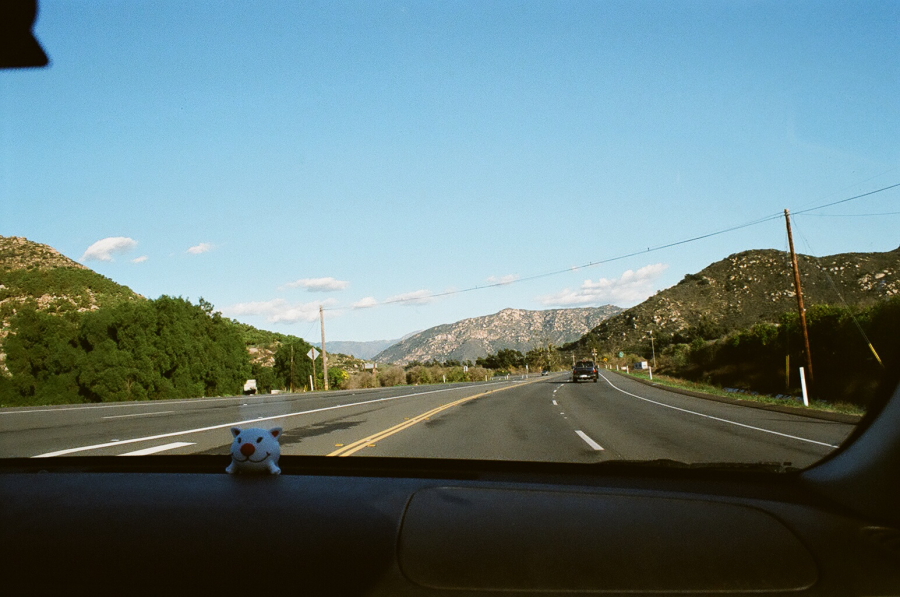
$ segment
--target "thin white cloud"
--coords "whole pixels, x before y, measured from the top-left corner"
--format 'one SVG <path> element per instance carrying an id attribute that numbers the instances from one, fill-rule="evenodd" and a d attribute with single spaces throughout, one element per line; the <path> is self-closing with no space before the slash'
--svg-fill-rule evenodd
<path id="1" fill-rule="evenodd" d="M 499 277 L 495 276 L 491 276 L 487 278 L 487 282 L 491 284 L 496 284 L 503 285 L 510 284 L 518 280 L 519 280 L 520 276 L 516 274 L 511 274 Z"/>
<path id="2" fill-rule="evenodd" d="M 668 264 L 658 263 L 645 266 L 637 270 L 626 270 L 621 277 L 612 279 L 602 278 L 596 281 L 586 280 L 578 289 L 572 290 L 568 288 L 555 294 L 544 296 L 538 299 L 543 305 L 561 307 L 570 307 L 597 304 L 613 303 L 622 306 L 627 306 L 639 303 L 654 294 L 654 284 L 668 268 Z"/>
<path id="3" fill-rule="evenodd" d="M 132 238 L 126 237 L 107 237 L 92 244 L 85 252 L 80 261 L 96 260 L 109 262 L 113 260 L 113 255 L 127 252 L 133 249 L 137 246 L 138 242 Z"/>
<path id="4" fill-rule="evenodd" d="M 328 292 L 344 290 L 351 285 L 349 281 L 338 280 L 332 277 L 325 277 L 321 278 L 308 278 L 296 280 L 285 285 L 288 288 L 295 288 L 302 287 L 311 292 Z"/>
<path id="5" fill-rule="evenodd" d="M 351 305 L 355 309 L 362 309 L 374 307 L 379 304 L 377 300 L 373 297 L 366 297 Z"/>
<path id="6" fill-rule="evenodd" d="M 316 321 L 319 317 L 319 309 L 320 305 L 327 307 L 335 303 L 334 299 L 307 303 L 291 303 L 281 298 L 268 301 L 239 303 L 222 309 L 223 314 L 231 317 L 244 316 L 264 316 L 267 321 L 274 323 L 285 323 L 308 322 Z"/>
<path id="7" fill-rule="evenodd" d="M 187 252 L 195 255 L 205 253 L 210 251 L 214 248 L 214 244 L 208 243 L 203 242 L 187 249 Z"/>
<path id="8" fill-rule="evenodd" d="M 144 255 L 131 260 L 132 263 L 139 264 L 137 263 L 142 263 L 148 260 L 149 258 L 148 256 Z"/>
<path id="9" fill-rule="evenodd" d="M 239 303 L 223 308 L 223 313 L 231 315 L 262 315 L 275 310 L 282 306 L 287 304 L 287 301 L 279 298 L 270 301 L 252 302 Z"/>
<path id="10" fill-rule="evenodd" d="M 388 303 L 395 303 L 406 306 L 429 304 L 434 300 L 433 293 L 429 290 L 422 289 L 417 291 L 396 295 L 388 298 L 383 302 Z"/>

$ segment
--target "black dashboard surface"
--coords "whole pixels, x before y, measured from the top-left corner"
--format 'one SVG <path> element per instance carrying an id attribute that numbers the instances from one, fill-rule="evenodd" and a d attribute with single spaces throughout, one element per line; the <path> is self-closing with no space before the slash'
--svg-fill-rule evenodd
<path id="1" fill-rule="evenodd" d="M 899 594 L 900 557 L 891 544 L 893 531 L 819 495 L 798 473 L 666 469 L 628 466 L 600 475 L 586 467 L 530 467 L 520 463 L 399 461 L 375 459 L 285 458 L 285 474 L 278 477 L 229 476 L 220 457 L 177 457 L 181 472 L 146 472 L 166 468 L 165 456 L 126 465 L 148 469 L 123 471 L 122 459 L 63 459 L 59 462 L 8 461 L 0 480 L 0 539 L 4 548 L 2 580 L 5 594 L 221 594 L 256 585 L 284 595 L 380 595 L 729 594 L 878 595 Z"/>

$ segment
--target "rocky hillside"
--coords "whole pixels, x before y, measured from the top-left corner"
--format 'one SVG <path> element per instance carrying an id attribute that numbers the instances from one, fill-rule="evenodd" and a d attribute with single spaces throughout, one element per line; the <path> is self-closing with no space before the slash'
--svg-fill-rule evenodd
<path id="1" fill-rule="evenodd" d="M 388 348 L 374 357 L 378 362 L 408 363 L 414 361 L 474 360 L 502 349 L 515 349 L 524 353 L 536 347 L 551 344 L 558 345 L 575 340 L 607 318 L 620 312 L 620 307 L 607 305 L 600 307 L 534 311 L 515 309 L 506 309 L 492 315 L 467 319 L 451 324 L 440 325 L 420 332 Z"/>
<path id="2" fill-rule="evenodd" d="M 577 350 L 591 345 L 604 350 L 617 351 L 645 343 L 651 330 L 657 338 L 690 341 L 694 337 L 714 338 L 736 329 L 749 327 L 760 322 L 776 322 L 783 313 L 797 310 L 789 253 L 773 250 L 754 250 L 734 254 L 709 266 L 696 274 L 689 274 L 675 286 L 659 292 L 642 303 L 603 322 L 583 338 L 564 348 Z M 804 255 L 798 257 L 806 306 L 817 304 L 842 304 L 841 297 L 850 305 L 867 306 L 900 292 L 900 248 L 886 253 L 847 253 L 818 258 Z"/>
<path id="3" fill-rule="evenodd" d="M 123 300 L 135 300 L 143 298 L 124 285 L 120 285 L 63 255 L 52 247 L 19 237 L 0 237 L 0 322 L 5 322 L 21 305 L 30 304 L 41 310 L 58 313 L 74 310 L 79 311 L 94 310 L 104 305 Z"/>

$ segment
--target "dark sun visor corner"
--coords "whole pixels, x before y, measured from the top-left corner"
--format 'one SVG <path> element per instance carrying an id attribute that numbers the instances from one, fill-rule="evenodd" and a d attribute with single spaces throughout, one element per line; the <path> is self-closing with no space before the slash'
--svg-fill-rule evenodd
<path id="1" fill-rule="evenodd" d="M 38 0 L 3 0 L 0 4 L 0 68 L 7 69 L 37 67 L 43 67 L 49 65 L 49 59 L 40 44 L 35 37 L 32 30 L 37 16 L 38 8 Z"/>

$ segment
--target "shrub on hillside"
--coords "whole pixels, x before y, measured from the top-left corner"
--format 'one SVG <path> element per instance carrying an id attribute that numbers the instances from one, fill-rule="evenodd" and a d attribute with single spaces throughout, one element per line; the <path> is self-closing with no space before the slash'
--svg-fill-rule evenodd
<path id="1" fill-rule="evenodd" d="M 378 383 L 383 387 L 391 387 L 406 384 L 406 374 L 403 368 L 398 366 L 392 366 L 378 373 Z"/>
<path id="2" fill-rule="evenodd" d="M 373 374 L 367 371 L 363 372 L 355 372 L 350 374 L 349 377 L 344 380 L 340 386 L 343 389 L 360 389 L 377 387 L 377 383 Z"/>
<path id="3" fill-rule="evenodd" d="M 427 367 L 423 365 L 418 365 L 406 371 L 406 383 L 409 385 L 416 385 L 433 383 L 434 381 L 433 371 L 437 367 Z"/>
<path id="4" fill-rule="evenodd" d="M 467 377 L 466 381 L 484 381 L 485 379 L 490 377 L 491 373 L 490 371 L 482 367 L 478 366 L 468 367 Z"/>

